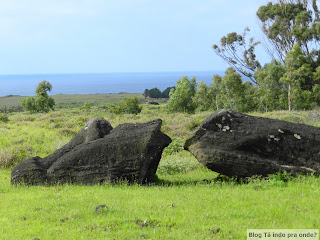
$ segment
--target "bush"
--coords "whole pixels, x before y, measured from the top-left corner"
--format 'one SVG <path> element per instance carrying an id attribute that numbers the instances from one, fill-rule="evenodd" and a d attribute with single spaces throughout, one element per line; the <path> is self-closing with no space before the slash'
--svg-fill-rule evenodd
<path id="1" fill-rule="evenodd" d="M 142 106 L 140 106 L 140 102 L 138 98 L 136 97 L 132 97 L 134 98 L 129 98 L 125 99 L 119 104 L 116 106 L 108 108 L 111 113 L 120 114 L 124 113 L 131 114 L 137 114 L 141 112 L 142 108 Z"/>
<path id="2" fill-rule="evenodd" d="M 84 105 L 79 108 L 83 111 L 90 111 L 91 109 L 91 104 L 87 103 L 84 104 Z"/>
<path id="3" fill-rule="evenodd" d="M 8 116 L 4 114 L 0 114 L 0 122 L 4 122 L 5 123 L 9 121 L 9 120 Z"/>
<path id="4" fill-rule="evenodd" d="M 22 104 L 23 109 L 32 112 L 48 112 L 51 110 L 49 109 L 54 109 L 55 102 L 53 98 L 48 96 L 47 91 L 51 91 L 52 87 L 52 85 L 48 82 L 44 80 L 38 84 L 36 91 L 36 97 L 29 97 L 21 101 L 21 106 Z"/>

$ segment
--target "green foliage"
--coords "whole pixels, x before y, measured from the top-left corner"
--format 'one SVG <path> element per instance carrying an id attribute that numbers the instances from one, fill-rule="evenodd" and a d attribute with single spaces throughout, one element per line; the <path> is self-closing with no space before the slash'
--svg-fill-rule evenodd
<path id="1" fill-rule="evenodd" d="M 169 98 L 169 96 L 171 89 L 175 89 L 175 87 L 167 87 L 162 93 L 162 98 Z"/>
<path id="2" fill-rule="evenodd" d="M 285 171 L 283 172 L 279 172 L 275 174 L 270 174 L 268 175 L 268 179 L 271 181 L 279 181 L 288 182 L 291 178 L 292 180 L 292 176 L 291 176 Z"/>
<path id="3" fill-rule="evenodd" d="M 191 121 L 186 125 L 186 129 L 188 130 L 192 130 L 190 131 L 197 129 L 195 128 L 199 127 L 202 121 L 202 119 L 191 119 Z"/>
<path id="4" fill-rule="evenodd" d="M 170 142 L 169 146 L 164 149 L 164 153 L 169 154 L 180 152 L 183 150 L 184 141 L 186 140 L 179 138 L 173 138 L 171 144 Z"/>
<path id="5" fill-rule="evenodd" d="M 145 89 L 144 94 L 145 98 L 149 97 L 152 98 L 169 98 L 169 94 L 171 89 L 174 89 L 174 87 L 170 87 L 166 88 L 162 93 L 158 88 L 153 88 L 149 90 L 150 89 Z"/>
<path id="6" fill-rule="evenodd" d="M 54 99 L 52 97 L 48 96 L 47 91 L 51 91 L 52 89 L 52 85 L 48 82 L 44 80 L 43 81 L 39 83 L 36 89 L 36 97 L 29 97 L 25 99 L 21 100 L 21 104 L 24 110 L 32 112 L 48 112 L 52 109 L 54 109 L 55 103 Z"/>
<path id="7" fill-rule="evenodd" d="M 217 174 L 201 166 L 190 153 L 181 149 L 186 138 L 191 132 L 211 111 L 198 113 L 193 115 L 182 113 L 167 114 L 163 108 L 151 109 L 147 105 L 138 116 L 113 115 L 94 107 L 90 114 L 73 108 L 56 110 L 47 114 L 41 113 L 32 114 L 26 113 L 10 113 L 10 122 L 0 125 L 0 189 L 1 201 L 0 216 L 1 239 L 139 239 L 143 238 L 166 239 L 246 239 L 247 227 L 254 223 L 254 228 L 302 228 L 313 229 L 319 221 L 320 178 L 313 176 L 306 176 L 295 178 L 275 175 L 267 179 L 251 178 L 247 184 L 217 178 Z M 54 186 L 22 186 L 12 187 L 10 183 L 11 169 L 15 164 L 33 156 L 45 157 L 68 142 L 92 116 L 101 116 L 106 118 L 114 127 L 124 122 L 144 122 L 157 118 L 163 119 L 162 130 L 173 138 L 173 144 L 163 153 L 157 172 L 158 180 L 155 184 L 147 187 L 134 184 L 107 184 L 88 186 L 67 184 Z M 290 112 L 280 111 L 269 113 L 256 113 L 265 116 L 320 126 L 319 111 L 307 112 Z M 107 205 L 100 211 L 96 211 L 96 206 Z M 62 133 L 67 130 L 75 132 L 66 135 Z M 222 229 L 217 233 L 212 230 L 218 228 Z M 194 126 L 189 128 L 189 122 Z M 201 198 L 201 207 L 198 206 Z"/>
<path id="8" fill-rule="evenodd" d="M 261 68 L 255 54 L 255 47 L 260 43 L 254 41 L 252 37 L 248 42 L 246 38 L 249 31 L 247 27 L 242 35 L 232 32 L 221 38 L 220 45 L 213 45 L 215 52 L 225 61 L 240 73 L 250 78 L 257 85 L 242 84 L 244 96 L 240 97 L 240 90 L 236 94 L 235 89 L 240 89 L 239 81 L 234 81 L 235 77 L 227 78 L 214 76 L 213 84 L 209 87 L 214 96 L 212 105 L 216 109 L 224 108 L 233 109 L 240 111 L 268 111 L 288 109 L 293 110 L 318 108 L 320 104 L 320 51 L 317 47 L 320 40 L 320 25 L 319 2 L 315 0 L 309 1 L 300 1 L 298 0 L 286 1 L 275 0 L 261 6 L 257 11 L 257 15 L 261 23 L 261 28 L 266 37 L 263 43 L 265 49 L 272 59 L 272 61 Z M 234 84 L 234 88 L 229 87 Z"/>
<path id="9" fill-rule="evenodd" d="M 9 122 L 9 119 L 7 115 L 5 114 L 1 114 L 0 112 L 0 122 L 4 122 L 5 123 Z"/>
<path id="10" fill-rule="evenodd" d="M 197 85 L 198 85 L 198 87 L 194 97 L 193 100 L 197 107 L 197 110 L 201 111 L 205 111 L 210 109 L 212 105 L 212 101 L 213 99 L 212 95 L 209 90 L 205 82 L 200 81 Z"/>
<path id="11" fill-rule="evenodd" d="M 196 89 L 197 85 L 196 80 L 194 77 L 189 80 L 187 76 L 183 76 L 179 81 L 178 79 L 175 89 L 171 89 L 169 96 L 169 100 L 166 106 L 167 110 L 170 112 L 183 112 L 194 113 L 195 110 L 197 106 L 196 105 L 193 99 L 196 93 Z"/>
<path id="12" fill-rule="evenodd" d="M 238 34 L 235 32 L 230 33 L 222 37 L 220 41 L 220 47 L 216 44 L 213 45 L 213 48 L 216 54 L 229 64 L 230 66 L 234 68 L 245 76 L 251 79 L 252 82 L 257 83 L 254 77 L 254 71 L 261 68 L 260 64 L 256 57 L 255 50 L 256 46 L 260 44 L 260 42 L 255 40 L 251 37 L 248 42 L 247 35 L 250 31 L 249 27 L 245 29 L 242 35 Z"/>
<path id="13" fill-rule="evenodd" d="M 257 99 L 256 100 L 258 105 L 257 110 L 264 111 L 269 111 L 280 110 L 285 108 L 286 98 L 283 88 L 282 83 L 280 83 L 280 79 L 286 71 L 283 66 L 280 62 L 273 60 L 272 62 L 267 64 L 261 69 L 255 72 L 255 77 L 259 86 L 257 90 L 256 95 Z"/>
<path id="14" fill-rule="evenodd" d="M 133 98 L 128 98 L 121 101 L 121 103 L 116 106 L 108 108 L 111 113 L 120 114 L 126 113 L 129 114 L 137 114 L 141 112 L 142 108 L 142 106 L 140 106 L 140 102 L 138 98 L 136 97 L 131 97 Z"/>
<path id="15" fill-rule="evenodd" d="M 162 95 L 161 91 L 157 88 L 151 88 L 153 89 L 148 90 L 150 89 L 145 89 L 144 93 L 145 99 L 146 97 L 157 98 L 161 98 L 162 96 Z"/>
<path id="16" fill-rule="evenodd" d="M 218 75 L 214 75 L 212 84 L 210 87 L 210 91 L 214 97 L 213 103 L 216 110 L 223 108 L 228 109 L 239 111 L 246 111 L 247 109 L 245 98 L 245 95 L 244 95 L 246 87 L 250 87 L 245 85 L 242 82 L 241 76 L 232 68 L 228 68 L 225 73 L 225 76 L 221 77 Z"/>
<path id="17" fill-rule="evenodd" d="M 310 54 L 315 40 L 319 40 L 319 14 L 316 1 L 315 0 L 311 6 L 310 1 L 303 1 L 303 2 L 295 0 L 296 1 L 280 1 L 274 4 L 270 2 L 266 5 L 260 7 L 257 12 L 257 16 L 261 22 L 263 31 L 270 43 L 271 48 L 269 52 L 276 52 L 278 59 L 284 63 L 287 53 L 293 48 L 294 44 L 298 44 L 306 55 Z"/>
<path id="18" fill-rule="evenodd" d="M 307 97 L 308 93 L 301 88 L 306 78 L 312 76 L 312 70 L 310 65 L 307 59 L 304 55 L 299 45 L 295 44 L 292 49 L 286 56 L 284 66 L 285 72 L 283 76 L 280 80 L 286 87 L 287 94 L 288 98 L 288 110 L 291 111 L 292 107 L 292 103 L 299 107 L 299 95 L 302 99 L 302 101 L 311 100 L 311 96 Z"/>
<path id="19" fill-rule="evenodd" d="M 83 111 L 87 111 L 91 110 L 91 104 L 87 103 L 84 104 L 84 105 L 79 108 Z"/>

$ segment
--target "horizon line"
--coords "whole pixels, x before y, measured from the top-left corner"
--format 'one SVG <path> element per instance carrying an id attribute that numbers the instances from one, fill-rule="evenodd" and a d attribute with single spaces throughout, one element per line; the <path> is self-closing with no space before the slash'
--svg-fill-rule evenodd
<path id="1" fill-rule="evenodd" d="M 0 76 L 20 75 L 62 75 L 87 74 L 122 74 L 149 73 L 180 73 L 187 72 L 185 73 L 204 72 L 225 72 L 225 70 L 190 70 L 184 71 L 177 70 L 173 71 L 142 71 L 124 72 L 81 72 L 75 73 L 77 72 L 63 73 L 0 73 Z"/>

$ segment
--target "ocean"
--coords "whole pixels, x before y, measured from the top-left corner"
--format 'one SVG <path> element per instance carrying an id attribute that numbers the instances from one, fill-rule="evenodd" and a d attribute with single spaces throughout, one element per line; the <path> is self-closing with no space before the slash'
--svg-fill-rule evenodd
<path id="1" fill-rule="evenodd" d="M 214 74 L 218 74 L 223 75 L 223 71 L 195 71 L 193 72 L 153 72 L 131 73 L 105 73 L 71 74 L 48 74 L 4 75 L 0 75 L 0 96 L 14 95 L 29 96 L 35 95 L 35 91 L 37 84 L 43 80 L 49 81 L 52 84 L 53 88 L 51 92 L 49 92 L 50 95 L 63 94 L 86 94 L 119 93 L 123 92 L 132 93 L 143 93 L 145 89 L 150 89 L 156 87 L 162 91 L 169 87 L 175 86 L 177 81 L 183 76 L 188 76 L 189 78 L 195 76 L 197 81 L 203 81 L 210 85 Z"/>

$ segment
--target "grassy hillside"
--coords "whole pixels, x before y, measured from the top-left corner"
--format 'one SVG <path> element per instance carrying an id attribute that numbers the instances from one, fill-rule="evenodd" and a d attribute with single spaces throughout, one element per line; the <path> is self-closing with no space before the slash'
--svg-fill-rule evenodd
<path id="1" fill-rule="evenodd" d="M 1 202 L 0 215 L 0 239 L 141 239 L 246 239 L 246 229 L 262 228 L 319 229 L 320 200 L 320 178 L 312 176 L 284 179 L 280 175 L 276 175 L 267 180 L 251 178 L 247 184 L 230 181 L 221 181 L 217 174 L 202 167 L 191 154 L 181 149 L 185 139 L 192 134 L 203 119 L 212 112 L 204 112 L 192 115 L 179 113 L 167 115 L 162 106 L 143 106 L 143 111 L 137 115 L 116 115 L 108 113 L 106 109 L 98 103 L 100 100 L 91 94 L 92 108 L 84 110 L 78 107 L 60 109 L 46 114 L 12 113 L 8 114 L 9 122 L 0 122 L 0 198 Z M 111 123 L 113 127 L 126 122 L 144 122 L 160 117 L 163 121 L 162 131 L 169 135 L 174 141 L 164 151 L 157 173 L 159 180 L 155 185 L 149 186 L 129 185 L 123 182 L 116 185 L 106 184 L 94 186 L 65 185 L 48 187 L 42 186 L 10 186 L 10 171 L 15 165 L 29 157 L 36 156 L 44 157 L 69 141 L 91 117 L 102 116 Z M 320 114 L 317 110 L 310 112 L 294 112 L 252 113 L 252 115 L 281 119 L 294 122 L 304 123 L 320 127 Z M 60 103 L 75 101 L 73 97 Z M 101 205 L 107 206 L 95 209 Z"/>

